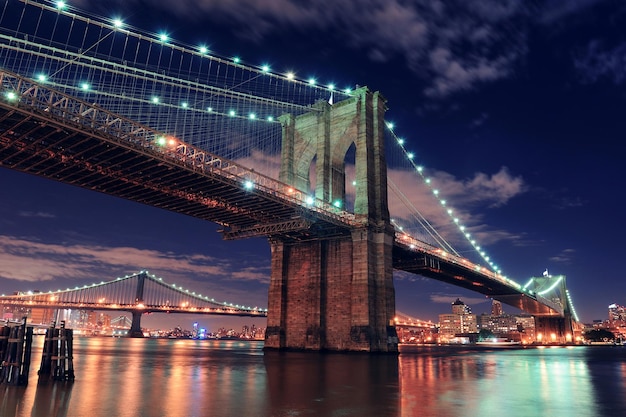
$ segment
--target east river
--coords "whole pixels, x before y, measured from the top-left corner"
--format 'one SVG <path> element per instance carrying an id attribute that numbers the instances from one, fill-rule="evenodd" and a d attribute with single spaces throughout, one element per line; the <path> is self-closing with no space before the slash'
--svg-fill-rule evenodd
<path id="1" fill-rule="evenodd" d="M 25 387 L 0 385 L 0 416 L 47 417 L 57 416 L 88 417 L 175 417 L 322 416 L 484 417 L 498 416 L 507 417 L 575 417 L 626 416 L 626 347 L 594 346 L 488 350 L 484 349 L 402 346 L 400 355 L 335 354 L 262 352 L 263 342 L 178 340 L 165 339 L 74 338 L 74 365 L 76 378 L 74 382 L 37 382 L 43 337 L 35 336 L 29 384 Z"/>

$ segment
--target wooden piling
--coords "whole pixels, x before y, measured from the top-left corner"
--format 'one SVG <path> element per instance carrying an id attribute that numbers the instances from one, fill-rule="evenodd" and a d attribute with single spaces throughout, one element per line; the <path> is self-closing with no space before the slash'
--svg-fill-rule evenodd
<path id="1" fill-rule="evenodd" d="M 47 329 L 45 337 L 41 363 L 39 371 L 39 379 L 47 378 L 56 381 L 74 381 L 75 378 L 73 364 L 73 330 L 65 328 L 65 322 L 62 321 L 60 328 L 56 329 L 54 325 Z"/>
<path id="2" fill-rule="evenodd" d="M 0 333 L 0 383 L 12 385 L 27 385 L 28 381 L 28 374 L 30 369 L 33 329 L 26 326 L 26 318 L 24 318 L 21 326 L 5 326 Z"/>

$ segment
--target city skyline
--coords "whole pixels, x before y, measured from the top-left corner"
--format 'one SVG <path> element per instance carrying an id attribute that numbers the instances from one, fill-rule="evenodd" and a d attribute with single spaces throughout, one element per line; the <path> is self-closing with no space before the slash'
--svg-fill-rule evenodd
<path id="1" fill-rule="evenodd" d="M 522 283 L 548 269 L 552 274 L 565 276 L 581 321 L 605 319 L 608 304 L 626 304 L 626 286 L 620 278 L 620 216 L 625 197 L 619 192 L 620 164 L 626 155 L 621 136 L 626 127 L 621 115 L 625 109 L 624 70 L 619 64 L 626 56 L 626 40 L 619 30 L 626 14 L 626 8 L 611 2 L 590 0 L 582 2 L 542 1 L 530 6 L 514 2 L 439 2 L 433 3 L 371 2 L 372 8 L 355 9 L 352 2 L 339 1 L 305 10 L 285 1 L 274 1 L 271 8 L 254 4 L 221 6 L 219 1 L 179 2 L 166 11 L 158 1 L 136 2 L 115 2 L 106 10 L 89 2 L 67 2 L 101 15 L 112 10 L 133 26 L 156 33 L 167 29 L 171 37 L 190 44 L 208 40 L 212 50 L 223 56 L 240 55 L 249 66 L 268 62 L 278 71 L 293 69 L 301 78 L 313 74 L 341 85 L 365 85 L 384 94 L 390 106 L 387 115 L 421 163 L 433 170 L 440 189 L 484 239 L 482 244 L 508 275 Z M 270 262 L 269 244 L 263 239 L 223 241 L 214 224 L 0 168 L 0 293 L 27 290 L 51 290 L 107 280 L 144 269 L 170 281 L 229 302 L 266 307 Z M 489 298 L 418 276 L 395 274 L 396 310 L 432 322 L 446 305 L 460 297 L 476 311 L 491 309 Z"/>

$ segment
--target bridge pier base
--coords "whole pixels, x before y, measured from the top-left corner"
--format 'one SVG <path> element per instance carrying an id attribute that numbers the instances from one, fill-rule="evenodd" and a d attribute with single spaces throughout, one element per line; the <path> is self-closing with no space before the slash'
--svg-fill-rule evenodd
<path id="1" fill-rule="evenodd" d="M 395 296 L 392 279 L 392 256 L 393 234 L 391 230 L 375 231 L 364 228 L 353 232 L 351 236 L 330 239 L 300 242 L 271 241 L 272 266 L 265 345 L 266 349 L 340 351 L 383 352 L 395 353 L 398 349 L 398 341 L 393 320 L 395 312 Z"/>
<path id="2" fill-rule="evenodd" d="M 535 332 L 537 343 L 544 344 L 558 344 L 573 343 L 573 328 L 571 316 L 567 315 L 564 317 L 545 317 L 535 316 Z"/>
<path id="3" fill-rule="evenodd" d="M 144 336 L 143 332 L 141 328 L 141 318 L 142 312 L 133 311 L 132 314 L 132 319 L 131 328 L 130 328 L 128 333 L 128 337 L 135 338 L 143 338 Z"/>

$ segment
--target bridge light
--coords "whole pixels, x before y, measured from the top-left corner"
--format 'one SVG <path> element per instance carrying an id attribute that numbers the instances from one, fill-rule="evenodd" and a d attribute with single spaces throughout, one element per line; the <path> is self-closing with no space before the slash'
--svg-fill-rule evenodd
<path id="1" fill-rule="evenodd" d="M 357 183 L 355 179 L 353 182 L 352 180 L 352 185 L 355 186 L 356 186 Z"/>
<path id="2" fill-rule="evenodd" d="M 440 201 L 441 205 L 445 206 L 447 202 L 445 201 L 447 200 L 443 199 L 441 200 Z"/>
<path id="3" fill-rule="evenodd" d="M 119 18 L 114 18 L 112 22 L 114 27 L 119 29 L 120 28 L 123 26 L 123 21 Z"/>
<path id="4" fill-rule="evenodd" d="M 253 189 L 254 185 L 253 181 L 247 180 L 244 182 L 244 187 L 246 190 L 250 190 Z"/>
<path id="5" fill-rule="evenodd" d="M 311 205 L 314 203 L 314 198 L 311 196 L 307 196 L 305 200 L 306 204 Z"/>
<path id="6" fill-rule="evenodd" d="M 398 138 L 397 142 L 401 145 L 403 145 L 405 142 L 405 140 L 401 138 Z"/>
<path id="7" fill-rule="evenodd" d="M 181 102 L 181 106 L 184 108 L 188 108 L 188 104 L 187 102 L 183 102 L 182 104 Z"/>
<path id="8" fill-rule="evenodd" d="M 423 168 L 422 166 L 418 166 L 417 169 L 417 170 L 420 174 L 421 172 L 422 174 Z"/>
<path id="9" fill-rule="evenodd" d="M 162 42 L 167 42 L 169 38 L 169 36 L 165 33 L 163 32 L 159 34 L 159 40 Z"/>
<path id="10" fill-rule="evenodd" d="M 56 4 L 56 8 L 60 10 L 62 10 L 66 9 L 67 5 L 68 4 L 64 1 L 57 1 Z"/>
<path id="11" fill-rule="evenodd" d="M 344 91 L 345 94 L 350 94 L 352 92 L 351 88 L 345 88 Z"/>
<path id="12" fill-rule="evenodd" d="M 249 115 L 249 119 L 254 120 L 256 119 L 256 114 L 254 113 L 250 113 Z"/>
<path id="13" fill-rule="evenodd" d="M 286 74 L 286 78 L 289 80 L 294 80 L 295 78 L 295 74 L 293 72 L 289 72 Z"/>
<path id="14" fill-rule="evenodd" d="M 330 91 L 334 91 L 335 87 L 335 85 L 331 83 L 331 85 L 330 83 L 327 87 Z"/>
<path id="15" fill-rule="evenodd" d="M 199 52 L 202 54 L 206 54 L 210 51 L 209 50 L 206 46 L 203 45 L 199 47 Z"/>
<path id="16" fill-rule="evenodd" d="M 237 113 L 233 110 L 230 110 L 229 112 L 229 116 L 234 117 L 236 114 Z"/>
<path id="17" fill-rule="evenodd" d="M 316 79 L 314 78 L 309 78 L 308 80 L 308 84 L 312 86 L 316 85 Z"/>
<path id="18" fill-rule="evenodd" d="M 268 116 L 267 119 L 267 121 L 272 122 L 274 121 L 274 117 L 272 116 Z"/>
<path id="19" fill-rule="evenodd" d="M 265 64 L 263 66 L 262 64 L 261 70 L 265 73 L 269 72 L 270 70 L 270 69 L 269 65 Z"/>
<path id="20" fill-rule="evenodd" d="M 438 195 L 439 194 L 439 190 L 438 189 L 434 189 L 433 192 L 434 195 Z"/>
<path id="21" fill-rule="evenodd" d="M 426 184 L 430 184 L 431 183 L 431 179 L 430 178 L 426 178 L 425 181 Z"/>
<path id="22" fill-rule="evenodd" d="M 159 97 L 155 96 L 154 95 L 151 99 L 151 102 L 154 104 L 158 104 L 160 100 L 159 101 Z"/>
<path id="23" fill-rule="evenodd" d="M 333 206 L 338 207 L 336 208 L 341 208 L 342 203 L 341 200 L 336 200 L 333 202 Z"/>
<path id="24" fill-rule="evenodd" d="M 232 59 L 234 63 L 239 64 L 241 61 L 240 57 L 236 56 L 235 55 Z"/>
<path id="25" fill-rule="evenodd" d="M 6 97 L 9 101 L 13 101 L 17 99 L 17 95 L 14 91 L 10 91 L 6 93 Z"/>
<path id="26" fill-rule="evenodd" d="M 164 136 L 160 136 L 157 140 L 157 144 L 160 146 L 165 146 L 167 142 L 167 140 Z"/>
<path id="27" fill-rule="evenodd" d="M 37 76 L 37 80 L 41 82 L 43 82 L 47 81 L 47 76 L 44 74 L 38 74 Z"/>
<path id="28" fill-rule="evenodd" d="M 407 156 L 409 159 L 413 159 L 414 158 L 414 154 L 411 152 L 407 154 Z"/>
<path id="29" fill-rule="evenodd" d="M 90 89 L 90 85 L 87 83 L 85 82 L 81 84 L 81 89 L 86 91 Z"/>
<path id="30" fill-rule="evenodd" d="M 394 123 L 392 122 L 387 122 L 386 125 L 390 130 L 393 130 L 394 126 Z"/>
<path id="31" fill-rule="evenodd" d="M 213 110 L 213 108 L 211 107 L 207 107 L 207 111 L 210 112 L 214 111 Z"/>

